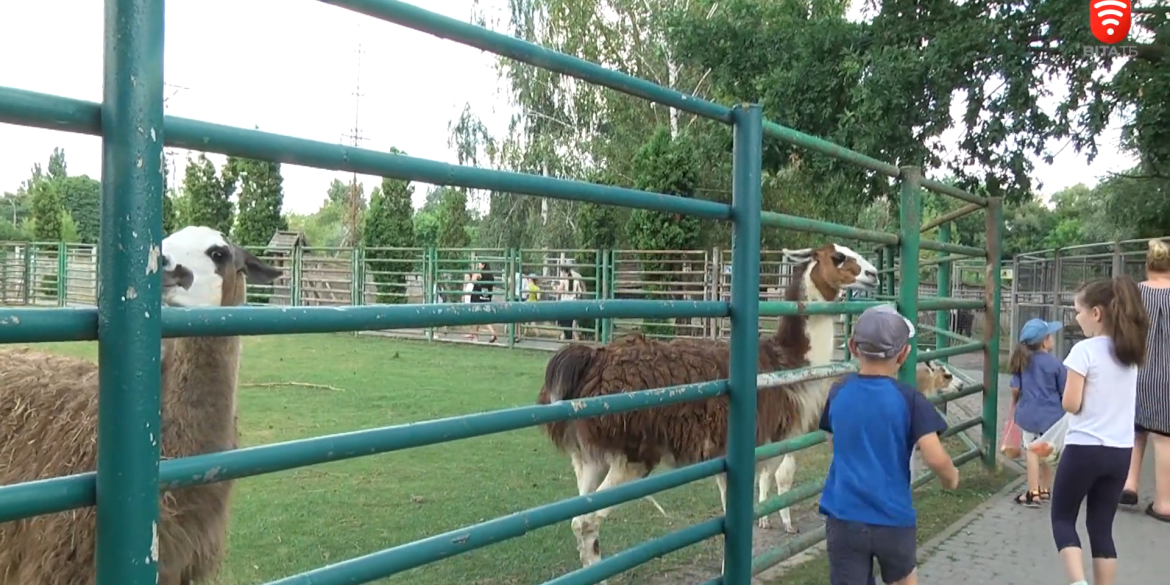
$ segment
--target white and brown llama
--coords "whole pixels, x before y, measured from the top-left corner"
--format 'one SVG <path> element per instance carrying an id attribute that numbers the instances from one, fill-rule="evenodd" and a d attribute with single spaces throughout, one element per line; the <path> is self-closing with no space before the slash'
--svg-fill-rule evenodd
<path id="1" fill-rule="evenodd" d="M 96 467 L 98 366 L 90 361 L 22 348 L 0 350 L 0 459 L 0 486 L 91 471 Z M 161 453 L 164 458 L 177 458 L 237 448 L 236 393 L 241 344 L 240 337 L 195 337 L 162 340 Z M 270 283 L 281 273 L 225 239 L 217 230 L 191 225 L 163 239 L 161 250 L 163 301 L 168 306 L 195 307 L 242 305 L 245 299 L 245 282 Z M 95 510 L 86 508 L 0 524 L 0 585 L 91 585 L 95 579 Z M 161 493 L 156 545 L 159 585 L 184 585 L 213 581 L 222 563 L 227 536 L 231 482 L 222 482 Z"/>
<path id="2" fill-rule="evenodd" d="M 584 495 L 644 477 L 661 464 L 681 467 L 725 455 L 728 426 L 728 398 L 723 397 L 543 425 L 545 431 L 558 448 L 570 455 L 580 494 Z M 541 404 L 728 378 L 730 352 L 727 342 L 689 339 L 657 342 L 634 333 L 601 347 L 572 344 L 561 349 L 550 359 L 538 400 Z M 797 264 L 797 274 L 786 291 L 787 301 L 834 301 L 845 288 L 871 290 L 879 284 L 875 267 L 854 251 L 841 245 L 829 244 L 815 249 L 785 250 L 786 259 Z M 834 315 L 783 316 L 774 335 L 759 339 L 758 371 L 762 373 L 828 364 L 833 354 Z M 827 379 L 758 389 L 756 441 L 758 445 L 810 432 L 816 428 L 831 383 Z M 611 508 L 573 518 L 572 525 L 583 566 L 590 566 L 600 560 L 599 527 Z M 780 457 L 757 464 L 759 474 L 776 475 Z M 726 479 L 721 473 L 717 478 L 721 501 L 726 508 Z"/>

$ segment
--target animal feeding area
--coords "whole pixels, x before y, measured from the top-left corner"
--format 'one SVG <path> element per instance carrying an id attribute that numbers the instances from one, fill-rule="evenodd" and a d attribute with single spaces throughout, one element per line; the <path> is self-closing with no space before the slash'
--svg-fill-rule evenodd
<path id="1" fill-rule="evenodd" d="M 269 536 L 270 556 L 297 555 L 294 574 L 263 573 L 260 553 L 240 580 L 259 578 L 281 585 L 363 583 L 400 575 L 455 557 L 536 562 L 556 547 L 573 548 L 564 529 L 529 546 L 507 541 L 571 522 L 581 566 L 564 574 L 538 576 L 558 585 L 598 583 L 663 556 L 720 536 L 721 572 L 706 582 L 738 585 L 823 538 L 823 530 L 812 530 L 783 546 L 756 554 L 753 535 L 759 520 L 817 495 L 821 483 L 813 478 L 757 505 L 754 490 L 758 464 L 767 469 L 790 456 L 808 463 L 803 451 L 824 442 L 824 433 L 814 432 L 756 445 L 757 413 L 757 395 L 842 375 L 856 365 L 829 362 L 832 351 L 814 351 L 816 366 L 773 372 L 757 372 L 760 316 L 831 325 L 825 317 L 857 314 L 880 302 L 894 301 L 902 315 L 938 311 L 937 347 L 913 347 L 899 378 L 913 385 L 917 363 L 983 351 L 983 379 L 932 397 L 937 404 L 982 392 L 984 414 L 950 425 L 947 437 L 980 426 L 983 441 L 965 443 L 956 464 L 977 460 L 994 468 L 1002 203 L 927 179 L 918 167 L 898 167 L 764 120 L 758 104 L 718 105 L 460 21 L 393 0 L 336 0 L 329 4 L 539 66 L 734 127 L 733 203 L 727 204 L 546 177 L 480 169 L 163 115 L 163 1 L 106 0 L 105 96 L 100 103 L 0 87 L 0 122 L 98 135 L 103 139 L 102 241 L 99 245 L 97 307 L 8 308 L 0 322 L 2 344 L 97 340 L 98 367 L 96 471 L 0 487 L 0 523 L 96 506 L 96 585 L 168 585 L 201 580 L 224 551 L 199 541 L 187 547 L 173 534 L 201 518 L 176 516 L 172 502 L 219 484 L 279 481 L 283 491 L 363 507 L 389 508 L 418 540 L 379 539 L 387 524 L 366 526 L 356 514 L 353 526 L 302 505 L 279 506 L 277 496 L 257 497 L 251 520 L 233 515 L 232 549 Z M 349 306 L 245 306 L 223 262 L 271 285 L 281 271 L 223 243 L 209 228 L 189 227 L 161 239 L 162 149 L 163 145 L 371 175 L 659 211 L 733 223 L 728 298 L 709 300 L 577 300 L 552 303 L 416 304 Z M 378 399 L 367 388 L 363 417 L 351 420 L 298 403 L 302 425 L 288 424 L 264 438 L 263 404 L 265 388 L 239 388 L 241 443 L 159 462 L 160 403 L 166 358 L 160 339 L 247 336 L 250 344 L 271 343 L 272 336 L 579 319 L 681 318 L 726 319 L 729 330 L 726 352 L 728 378 L 532 405 L 544 373 L 537 359 L 512 373 L 473 372 L 475 382 L 448 387 L 482 393 L 451 417 L 433 395 L 429 408 L 421 401 L 408 422 L 378 412 Z M 600 486 L 575 470 L 580 496 L 558 500 L 569 459 L 554 453 L 546 470 L 502 439 L 507 431 L 617 416 L 694 402 L 724 408 L 723 452 L 641 477 L 623 474 L 640 466 L 652 472 L 659 462 L 629 461 L 613 466 Z M 896 181 L 900 192 L 900 234 L 883 233 L 764 211 L 759 197 L 763 140 L 785 141 Z M 714 514 L 676 515 L 664 535 L 619 549 L 600 546 L 597 527 L 613 506 L 657 512 L 642 499 L 713 477 L 726 501 Z M 765 228 L 824 234 L 824 246 L 784 253 L 805 271 L 793 298 L 760 302 L 760 232 Z M 987 250 L 922 237 L 921 232 L 958 218 L 956 211 L 925 227 L 921 221 L 921 194 L 928 189 L 969 202 L 962 212 L 987 214 Z M 381 355 L 379 369 L 357 362 L 371 387 L 418 393 L 435 384 L 422 367 L 395 367 L 396 357 Z M 470 492 L 463 514 L 439 516 L 427 493 L 405 502 L 388 492 L 436 477 Z M 191 266 L 217 267 L 225 287 L 222 301 L 188 293 L 200 302 L 162 308 L 163 294 L 186 296 L 192 268 L 180 275 L 167 246 Z M 982 299 L 951 298 L 942 268 L 965 256 L 986 259 L 987 295 Z M 945 311 L 982 308 L 988 317 L 984 341 L 952 334 L 945 328 Z M 282 550 L 280 531 L 263 528 L 291 515 L 316 524 L 315 534 Z M 329 474 L 341 462 L 369 469 L 369 499 Z M 918 298 L 921 265 L 939 264 L 938 298 Z M 347 392 L 294 386 L 280 390 L 340 406 Z M 322 555 L 320 544 L 340 537 L 355 544 L 355 531 L 375 539 L 373 552 L 362 545 Z M 847 239 L 881 246 L 877 263 L 839 243 Z M 525 388 L 529 405 L 492 395 L 493 386 Z M 606 543 L 622 542 L 620 514 L 606 524 Z M 322 370 L 320 385 L 338 388 L 343 372 Z M 443 361 L 445 376 L 473 359 L 453 356 Z M 664 511 L 688 510 L 688 502 L 663 498 Z M 561 447 L 575 454 L 576 439 L 561 437 Z M 442 475 L 479 465 L 471 477 Z M 261 352 L 243 353 L 245 364 L 266 356 Z M 44 579 L 25 564 L 16 570 Z M 923 250 L 945 254 L 922 261 Z M 635 518 L 625 526 L 643 536 Z M 83 559 L 64 561 L 76 570 Z"/>

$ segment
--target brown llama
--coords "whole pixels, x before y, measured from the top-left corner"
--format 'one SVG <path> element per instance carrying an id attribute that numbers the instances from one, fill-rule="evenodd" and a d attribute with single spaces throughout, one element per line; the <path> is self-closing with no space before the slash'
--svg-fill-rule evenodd
<path id="1" fill-rule="evenodd" d="M 4 399 L 0 409 L 0 486 L 92 471 L 96 465 L 98 366 L 89 361 L 22 348 L 0 350 L 0 384 Z M 239 337 L 170 338 L 162 341 L 161 453 L 164 458 L 176 458 L 234 449 L 237 445 L 236 394 L 241 342 Z M 163 302 L 171 307 L 240 306 L 245 301 L 245 282 L 270 283 L 281 273 L 225 239 L 217 230 L 192 225 L 174 233 L 162 241 Z M 95 510 L 91 507 L 0 524 L 0 585 L 91 585 L 95 579 Z M 157 538 L 158 585 L 186 585 L 214 580 L 222 563 L 227 535 L 231 481 L 161 493 Z"/>
<path id="2" fill-rule="evenodd" d="M 581 496 L 644 477 L 661 463 L 681 467 L 725 455 L 728 425 L 728 400 L 727 396 L 642 410 L 549 424 L 543 427 L 554 444 L 571 458 Z M 597 348 L 575 344 L 564 347 L 550 359 L 537 403 L 541 404 L 728 378 L 730 350 L 727 342 L 708 340 L 655 341 L 634 333 Z M 816 249 L 785 250 L 785 257 L 798 265 L 785 299 L 796 301 L 834 301 L 845 288 L 871 290 L 879 283 L 875 267 L 845 246 L 829 244 Z M 774 335 L 759 339 L 758 371 L 762 373 L 828 364 L 832 359 L 835 315 L 783 316 Z M 816 380 L 758 390 L 756 444 L 780 440 L 814 430 L 827 396 L 828 380 Z M 610 508 L 574 518 L 572 525 L 584 567 L 600 560 L 599 527 Z M 772 475 L 780 457 L 758 463 L 757 470 Z M 725 510 L 726 504 L 725 476 L 716 477 Z"/>

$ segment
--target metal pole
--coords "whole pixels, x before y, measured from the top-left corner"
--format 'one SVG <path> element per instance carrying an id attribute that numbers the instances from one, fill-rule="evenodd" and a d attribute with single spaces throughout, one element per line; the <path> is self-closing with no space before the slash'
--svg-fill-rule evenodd
<path id="1" fill-rule="evenodd" d="M 1012 261 L 1012 279 L 1010 295 L 1009 343 L 1009 347 L 1013 348 L 1017 342 L 1016 338 L 1020 327 L 1019 287 L 1020 275 L 1020 262 L 1018 256 L 1013 256 Z"/>
<path id="2" fill-rule="evenodd" d="M 1062 293 L 1062 283 L 1063 261 L 1060 248 L 1056 248 L 1053 252 L 1052 270 L 1050 275 L 1051 279 L 1051 315 L 1050 320 L 1063 322 Z M 1060 329 L 1054 336 L 1054 354 L 1062 359 L 1064 355 L 1065 339 L 1064 330 Z"/>
<path id="3" fill-rule="evenodd" d="M 987 245 L 987 263 L 985 283 L 986 290 L 984 370 L 984 380 L 982 435 L 983 462 L 990 471 L 996 468 L 997 439 L 998 425 L 997 417 L 998 413 L 999 363 L 1001 290 L 1001 261 L 1003 218 L 1002 198 L 996 197 L 989 199 L 986 215 Z"/>
<path id="4" fill-rule="evenodd" d="M 936 296 L 940 298 L 952 296 L 952 286 L 951 281 L 953 265 L 950 261 L 939 263 L 937 270 L 937 285 Z M 936 313 L 936 327 L 943 330 L 951 330 L 949 317 L 953 310 L 941 310 Z M 946 243 L 951 242 L 951 235 L 952 223 L 948 222 L 939 225 L 939 241 Z M 935 334 L 936 349 L 944 349 L 950 345 L 950 337 Z M 948 413 L 949 403 L 944 402 L 938 408 L 944 415 Z M 943 357 L 938 360 L 944 363 L 948 362 L 949 357 Z"/>
<path id="5" fill-rule="evenodd" d="M 923 177 L 920 168 L 911 166 L 901 168 L 901 178 L 899 216 L 900 238 L 898 255 L 900 258 L 897 307 L 900 313 L 913 322 L 917 322 L 919 282 L 920 230 L 921 226 L 920 185 Z M 910 351 L 899 372 L 899 380 L 913 387 L 917 385 L 916 377 L 918 345 L 918 340 L 916 336 L 910 340 Z"/>
<path id="6" fill-rule="evenodd" d="M 96 496 L 96 585 L 153 585 L 157 584 L 157 543 L 160 386 L 161 286 L 157 254 L 161 247 L 163 179 L 163 90 L 164 0 L 105 0 L 104 89 L 102 108 L 102 189 L 98 348 L 100 375 Z"/>
<path id="7" fill-rule="evenodd" d="M 951 262 L 942 262 L 938 264 L 936 296 L 942 298 L 951 296 L 952 287 L 951 280 L 953 266 Z M 936 328 L 950 330 L 949 310 L 936 312 Z M 948 222 L 939 226 L 939 242 L 950 243 L 952 224 Z M 936 335 L 936 349 L 943 349 L 949 345 L 949 340 L 946 336 Z M 943 357 L 940 361 L 946 362 L 949 358 Z M 943 406 L 945 412 L 946 402 Z"/>
<path id="8" fill-rule="evenodd" d="M 737 105 L 732 112 L 734 126 L 732 219 L 733 226 L 732 280 L 730 310 L 731 332 L 730 341 L 731 361 L 729 374 L 730 398 L 727 462 L 727 482 L 724 551 L 724 584 L 729 585 L 749 585 L 752 581 L 752 567 L 754 515 L 754 453 L 756 428 L 759 289 L 762 140 L 762 113 L 759 105 Z"/>

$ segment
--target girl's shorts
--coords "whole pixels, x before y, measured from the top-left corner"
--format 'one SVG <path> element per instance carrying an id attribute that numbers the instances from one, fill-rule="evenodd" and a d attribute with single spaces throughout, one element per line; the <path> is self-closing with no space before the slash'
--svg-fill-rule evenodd
<path id="1" fill-rule="evenodd" d="M 1040 438 L 1041 434 L 1039 433 L 1034 433 L 1027 431 L 1021 429 L 1021 451 L 1025 451 L 1029 448 L 1030 444 Z"/>

